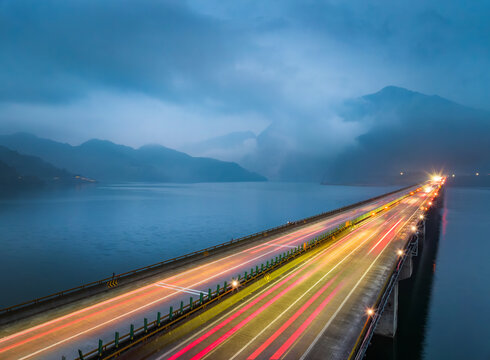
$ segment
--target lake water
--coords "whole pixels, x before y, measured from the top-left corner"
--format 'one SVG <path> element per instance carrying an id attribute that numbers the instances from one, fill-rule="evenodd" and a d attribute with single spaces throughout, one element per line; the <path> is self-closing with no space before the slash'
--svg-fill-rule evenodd
<path id="1" fill-rule="evenodd" d="M 41 192 L 16 197 L 0 199 L 0 290 L 0 308 L 10 305 L 126 271 L 282 224 L 288 221 L 309 216 L 391 191 L 393 187 L 357 187 L 268 182 L 263 183 L 191 184 L 126 184 Z M 447 188 L 440 229 L 433 230 L 435 238 L 418 259 L 419 271 L 410 282 L 402 283 L 399 332 L 395 342 L 375 339 L 367 359 L 490 359 L 490 343 L 488 339 L 490 319 L 490 256 L 489 219 L 490 189 Z"/>
<path id="2" fill-rule="evenodd" d="M 432 223 L 428 229 L 428 237 L 423 249 L 415 259 L 414 273 L 411 278 L 400 282 L 399 301 L 399 318 L 397 334 L 394 340 L 375 336 L 367 354 L 366 360 L 388 360 L 439 359 L 450 360 L 455 359 L 490 360 L 489 326 L 490 320 L 490 189 L 447 187 L 445 194 L 445 201 L 440 213 L 441 218 L 439 223 Z"/>

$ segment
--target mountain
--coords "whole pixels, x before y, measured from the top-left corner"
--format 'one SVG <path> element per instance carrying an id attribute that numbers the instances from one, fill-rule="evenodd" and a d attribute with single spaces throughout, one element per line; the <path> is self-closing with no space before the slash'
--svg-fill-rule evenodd
<path id="1" fill-rule="evenodd" d="M 91 180 L 70 173 L 64 169 L 60 169 L 48 163 L 37 157 L 24 155 L 0 145 L 0 187 L 4 190 L 31 188 L 39 187 L 43 185 L 76 184 L 84 182 L 88 182 Z"/>
<path id="2" fill-rule="evenodd" d="M 126 146 L 115 144 L 109 141 L 93 139 L 78 146 L 71 145 L 37 137 L 33 135 L 24 133 L 18 133 L 11 135 L 0 135 L 0 144 L 24 153 L 38 156 L 58 167 L 64 168 L 71 172 L 81 173 L 88 177 L 107 182 L 134 181 L 179 182 L 214 182 L 237 181 L 265 181 L 266 179 L 262 176 L 246 170 L 235 163 L 221 161 L 208 158 L 193 157 L 181 152 L 158 145 L 149 145 L 136 149 Z"/>
<path id="3" fill-rule="evenodd" d="M 356 144 L 345 148 L 328 168 L 328 179 L 338 182 L 344 182 L 350 179 L 363 179 L 367 182 L 379 182 L 395 174 L 420 171 L 443 170 L 453 173 L 465 174 L 488 170 L 490 166 L 490 113 L 466 107 L 437 96 L 430 96 L 397 87 L 389 86 L 376 93 L 346 102 L 340 112 L 345 121 L 354 122 L 368 129 L 365 133 L 357 137 Z"/>
<path id="4" fill-rule="evenodd" d="M 284 119 L 276 120 L 256 138 L 256 148 L 248 154 L 235 160 L 246 167 L 264 174 L 272 179 L 291 181 L 309 181 L 335 183 L 400 183 L 423 177 L 432 170 L 444 170 L 460 174 L 480 172 L 487 173 L 490 166 L 490 113 L 466 107 L 435 95 L 428 95 L 389 85 L 376 93 L 345 101 L 329 107 L 323 116 L 318 118 Z M 403 178 L 398 178 L 401 171 L 405 174 Z"/>

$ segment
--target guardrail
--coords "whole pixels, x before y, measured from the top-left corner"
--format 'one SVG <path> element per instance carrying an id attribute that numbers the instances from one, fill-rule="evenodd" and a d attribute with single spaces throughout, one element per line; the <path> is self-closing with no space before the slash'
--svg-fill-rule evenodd
<path id="1" fill-rule="evenodd" d="M 116 332 L 113 340 L 105 344 L 100 339 L 98 348 L 84 354 L 78 349 L 79 357 L 75 360 L 111 359 L 115 357 L 155 335 L 166 330 L 199 311 L 203 310 L 211 304 L 216 303 L 224 297 L 233 294 L 237 288 L 238 284 L 242 287 L 251 283 L 298 257 L 326 242 L 334 239 L 338 235 L 345 231 L 352 229 L 367 219 L 394 206 L 413 193 L 407 194 L 356 218 L 347 221 L 336 228 L 319 235 L 313 239 L 286 252 L 258 266 L 243 274 L 242 278 L 240 273 L 230 284 L 225 281 L 222 289 L 218 283 L 216 290 L 209 289 L 207 294 L 201 293 L 200 298 L 194 301 L 191 296 L 188 304 L 181 303 L 180 309 L 175 311 L 171 306 L 167 314 L 163 316 L 158 311 L 156 320 L 150 322 L 144 317 L 144 325 L 136 329 L 131 324 L 129 332 L 121 336 Z"/>
<path id="2" fill-rule="evenodd" d="M 121 284 L 121 280 L 127 279 L 132 276 L 186 259 L 225 248 L 234 245 L 276 234 L 302 225 L 316 221 L 324 217 L 328 217 L 366 204 L 391 195 L 401 192 L 419 185 L 415 184 L 406 187 L 346 206 L 292 222 L 246 236 L 203 249 L 179 256 L 150 265 L 113 276 L 75 287 L 22 303 L 11 306 L 6 308 L 0 309 L 0 317 L 16 310 L 43 303 L 84 290 L 97 287 L 110 281 L 115 281 Z"/>
<path id="3" fill-rule="evenodd" d="M 397 282 L 401 271 L 405 262 L 408 257 L 407 255 L 412 253 L 413 248 L 417 245 L 417 235 L 412 235 L 403 250 L 403 254 L 394 265 L 391 272 L 391 276 L 386 280 L 376 301 L 374 307 L 374 314 L 367 318 L 366 322 L 352 350 L 348 359 L 351 360 L 359 360 L 363 359 L 375 330 L 376 327 L 381 318 L 383 312 L 393 289 Z M 424 210 L 419 211 L 415 215 L 420 212 L 427 211 L 429 207 L 423 207 Z M 419 227 L 421 221 L 417 220 L 416 226 Z M 433 201 L 434 197 L 430 199 Z"/>

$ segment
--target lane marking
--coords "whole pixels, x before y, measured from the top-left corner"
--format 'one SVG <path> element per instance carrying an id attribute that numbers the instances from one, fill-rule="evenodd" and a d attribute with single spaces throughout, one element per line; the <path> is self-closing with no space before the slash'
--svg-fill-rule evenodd
<path id="1" fill-rule="evenodd" d="M 272 244 L 270 246 L 282 247 L 289 248 L 296 248 L 296 246 L 290 245 L 273 244 Z"/>
<path id="2" fill-rule="evenodd" d="M 379 219 L 378 217 L 371 219 L 366 223 L 356 229 L 341 240 L 310 258 L 296 268 L 293 273 L 295 273 L 299 271 L 310 262 L 330 251 L 334 250 L 341 245 L 349 242 L 350 238 L 358 236 L 359 231 L 373 222 Z M 222 321 L 229 314 L 226 314 L 201 330 L 172 348 L 157 359 L 162 360 L 171 353 L 175 351 L 186 343 L 190 342 L 191 340 L 210 328 L 216 326 L 216 324 Z M 362 242 L 348 254 L 320 279 L 312 286 L 315 286 L 327 276 L 361 246 L 373 236 L 376 234 L 373 234 Z M 264 292 L 269 290 L 266 288 L 250 299 L 249 302 L 240 305 L 235 311 L 239 310 Z M 309 292 L 305 292 L 302 296 L 295 301 L 296 302 L 285 310 L 288 310 Z M 268 325 L 268 327 L 276 321 L 278 321 L 279 316 Z M 230 360 L 236 357 L 238 353 L 230 359 Z M 397 215 L 395 214 L 386 221 Z M 280 316 L 287 312 L 285 311 Z"/>
<path id="3" fill-rule="evenodd" d="M 317 336 L 304 353 L 300 359 L 300 360 L 304 360 L 322 336 L 338 314 L 348 300 L 362 281 L 388 246 L 385 246 L 382 250 L 376 257 L 368 268 L 354 286 L 332 316 L 322 329 Z M 402 230 L 406 225 L 412 218 L 418 210 L 418 206 L 414 212 L 403 225 L 401 228 Z"/>
<path id="4" fill-rule="evenodd" d="M 173 290 L 177 290 L 179 292 L 184 292 L 200 296 L 200 294 L 205 294 L 205 292 L 203 291 L 196 290 L 182 287 L 174 285 L 162 283 L 159 283 L 155 285 L 157 286 Z"/>

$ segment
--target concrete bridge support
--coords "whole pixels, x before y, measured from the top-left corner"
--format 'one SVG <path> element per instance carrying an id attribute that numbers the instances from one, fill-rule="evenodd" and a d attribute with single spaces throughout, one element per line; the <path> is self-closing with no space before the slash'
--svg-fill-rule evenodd
<path id="1" fill-rule="evenodd" d="M 381 317 L 377 325 L 375 330 L 375 334 L 384 336 L 392 338 L 395 336 L 397 328 L 398 308 L 398 282 L 402 280 L 407 279 L 411 277 L 413 269 L 412 253 L 406 255 L 407 257 L 400 271 L 397 283 L 395 285 L 392 291 L 384 309 Z"/>
<path id="2" fill-rule="evenodd" d="M 393 289 L 384 309 L 381 317 L 377 325 L 375 330 L 375 334 L 384 336 L 392 338 L 395 336 L 397 328 L 398 308 L 398 283 L 396 283 Z"/>
<path id="3" fill-rule="evenodd" d="M 399 281 L 407 279 L 411 277 L 413 271 L 413 267 L 412 254 L 406 254 L 407 258 L 406 258 L 402 268 L 399 275 L 398 281 Z"/>

